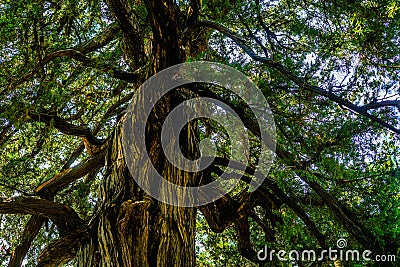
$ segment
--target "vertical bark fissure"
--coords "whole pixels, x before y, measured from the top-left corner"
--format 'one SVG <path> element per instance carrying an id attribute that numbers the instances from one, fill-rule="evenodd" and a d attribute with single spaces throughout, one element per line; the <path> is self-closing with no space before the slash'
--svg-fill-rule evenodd
<path id="1" fill-rule="evenodd" d="M 115 130 L 106 161 L 106 174 L 99 189 L 97 222 L 93 224 L 93 241 L 81 248 L 78 259 L 79 266 L 108 266 L 195 266 L 195 241 L 196 209 L 169 205 L 160 202 L 147 195 L 134 181 L 133 177 L 154 177 L 149 164 L 153 164 L 156 170 L 168 181 L 183 186 L 192 186 L 199 183 L 199 174 L 187 173 L 177 168 L 168 162 L 161 146 L 161 128 L 165 119 L 174 106 L 179 91 L 166 95 L 161 99 L 147 119 L 140 112 L 143 108 L 143 99 L 135 98 L 133 117 L 122 118 Z M 152 47 L 152 62 L 147 75 L 148 77 L 167 67 L 183 62 L 185 58 L 181 43 L 180 10 L 173 1 L 167 1 L 163 4 L 156 1 L 145 1 L 152 25 L 153 42 Z M 124 157 L 122 142 L 122 123 L 128 119 L 134 128 L 136 121 L 147 121 L 146 138 L 147 149 L 151 162 L 146 159 L 146 155 L 133 151 L 128 151 L 130 159 L 130 173 Z M 183 152 L 187 158 L 195 158 L 197 154 L 197 128 L 194 122 L 190 122 L 184 129 Z M 160 188 L 160 193 L 167 194 L 171 188 Z"/>

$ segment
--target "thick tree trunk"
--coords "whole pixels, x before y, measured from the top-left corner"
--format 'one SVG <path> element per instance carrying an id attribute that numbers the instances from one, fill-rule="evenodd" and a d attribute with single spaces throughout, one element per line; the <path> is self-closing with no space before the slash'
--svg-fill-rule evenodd
<path id="1" fill-rule="evenodd" d="M 107 159 L 107 173 L 99 192 L 98 222 L 93 225 L 93 231 L 92 242 L 81 249 L 78 259 L 78 266 L 195 266 L 194 245 L 196 210 L 192 208 L 185 208 L 167 205 L 150 198 L 135 183 L 126 166 L 123 156 L 121 137 L 121 126 L 115 133 Z M 162 159 L 158 163 L 165 168 L 163 173 L 170 175 L 165 178 L 179 184 L 186 184 L 194 178 L 162 163 Z M 140 175 L 147 172 L 148 165 L 141 165 L 143 157 L 142 154 L 137 160 L 137 167 L 135 175 Z M 150 142 L 150 151 L 160 151 L 157 142 Z"/>
<path id="2" fill-rule="evenodd" d="M 185 172 L 171 165 L 164 154 L 161 145 L 161 128 L 166 117 L 173 108 L 178 92 L 163 97 L 155 108 L 149 118 L 145 118 L 141 111 L 144 105 L 139 98 L 133 104 L 136 116 L 123 118 L 120 122 L 112 138 L 106 160 L 106 173 L 99 190 L 98 201 L 98 213 L 92 223 L 92 233 L 91 242 L 81 248 L 78 254 L 78 266 L 141 266 L 183 266 L 187 267 L 195 266 L 195 241 L 196 209 L 167 205 L 152 198 L 143 191 L 135 182 L 133 177 L 154 177 L 153 173 L 154 169 L 150 168 L 146 155 L 132 151 L 124 151 L 130 155 L 130 173 L 127 167 L 123 152 L 122 137 L 122 125 L 124 120 L 130 120 L 131 125 L 135 128 L 135 121 L 147 121 L 146 138 L 146 147 L 152 163 L 157 171 L 168 181 L 181 186 L 191 186 L 198 185 L 200 179 L 199 175 Z M 153 65 L 149 70 L 148 77 L 167 67 L 183 62 L 185 58 L 185 54 L 182 49 L 182 42 L 179 37 L 180 27 L 179 22 L 180 11 L 172 0 L 166 2 L 167 7 L 156 1 L 145 1 L 152 24 L 152 33 L 154 37 L 152 44 L 152 54 L 148 56 Z M 184 128 L 182 150 L 185 157 L 192 159 L 198 157 L 196 124 L 191 122 Z M 126 15 L 121 13 L 120 2 L 107 1 L 115 16 L 123 19 Z M 169 188 L 159 188 L 161 193 L 167 193 Z"/>
<path id="3" fill-rule="evenodd" d="M 122 127 L 123 120 L 132 118 L 123 118 L 120 122 L 111 141 L 106 161 L 106 174 L 98 194 L 98 213 L 92 224 L 92 243 L 83 246 L 78 255 L 78 266 L 169 266 L 184 266 L 189 267 L 195 265 L 195 243 L 196 209 L 168 205 L 151 198 L 135 183 L 133 177 L 138 176 L 154 177 L 144 154 L 133 151 L 130 166 L 132 173 L 128 170 L 124 156 L 122 142 Z M 199 177 L 176 168 L 169 163 L 164 154 L 161 145 L 161 127 L 165 118 L 173 107 L 174 95 L 170 94 L 161 100 L 149 118 L 143 118 L 140 111 L 144 104 L 139 100 L 133 104 L 136 111 L 133 120 L 144 120 L 148 122 L 146 134 L 148 153 L 155 168 L 166 180 L 182 186 L 192 186 L 198 184 Z M 146 5 L 153 18 L 153 31 L 154 37 L 152 57 L 152 67 L 149 72 L 149 76 L 167 67 L 182 62 L 185 58 L 181 52 L 178 37 L 178 27 L 176 23 L 176 12 L 170 4 L 170 9 L 163 9 L 162 5 L 153 1 L 147 1 Z M 187 158 L 196 157 L 197 153 L 195 125 L 188 124 L 182 146 L 186 149 L 183 152 Z M 168 23 L 162 20 L 168 16 Z M 167 188 L 160 188 L 160 193 Z"/>

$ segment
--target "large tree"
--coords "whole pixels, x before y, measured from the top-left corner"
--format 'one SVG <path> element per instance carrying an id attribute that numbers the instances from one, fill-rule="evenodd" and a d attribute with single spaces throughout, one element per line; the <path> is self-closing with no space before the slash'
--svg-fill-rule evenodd
<path id="1" fill-rule="evenodd" d="M 69 263 L 78 266 L 196 266 L 196 250 L 199 265 L 236 266 L 245 259 L 246 264 L 279 265 L 278 261 L 260 263 L 256 253 L 266 245 L 275 249 L 323 249 L 336 246 L 336 239 L 347 238 L 349 248 L 371 250 L 374 254 L 395 255 L 399 252 L 400 229 L 399 137 L 400 131 L 400 67 L 399 56 L 400 6 L 397 0 L 373 1 L 296 1 L 292 0 L 272 1 L 196 0 L 190 1 L 154 0 L 58 1 L 2 1 L 0 5 L 0 143 L 2 151 L 0 158 L 0 264 L 7 266 L 57 266 Z M 168 161 L 160 144 L 163 122 L 174 107 L 190 98 L 209 97 L 222 101 L 239 115 L 250 138 L 250 158 L 244 172 L 231 170 L 232 176 L 241 176 L 241 182 L 233 191 L 212 203 L 198 207 L 184 207 L 162 203 L 148 195 L 135 181 L 135 177 L 149 174 L 149 164 L 143 164 L 145 155 L 133 155 L 128 171 L 122 140 L 127 107 L 140 85 L 153 75 L 170 66 L 193 60 L 213 61 L 229 65 L 248 75 L 260 88 L 274 113 L 277 137 L 275 162 L 263 183 L 254 192 L 247 186 L 254 177 L 262 139 L 255 115 L 244 101 L 226 88 L 204 84 L 192 84 L 167 93 L 153 109 L 148 118 L 128 117 L 133 120 L 147 119 L 146 146 L 155 169 L 168 181 L 184 186 L 196 186 L 214 181 L 226 168 L 230 158 L 230 141 L 221 125 L 210 119 L 200 118 L 187 122 L 179 139 L 182 152 L 189 159 L 198 159 L 200 140 L 211 137 L 217 148 L 216 157 L 210 166 L 201 172 L 185 172 Z M 232 243 L 243 259 L 232 256 L 228 261 Z M 139 97 L 131 104 L 136 111 L 144 107 Z M 216 236 L 207 229 L 223 234 Z"/>

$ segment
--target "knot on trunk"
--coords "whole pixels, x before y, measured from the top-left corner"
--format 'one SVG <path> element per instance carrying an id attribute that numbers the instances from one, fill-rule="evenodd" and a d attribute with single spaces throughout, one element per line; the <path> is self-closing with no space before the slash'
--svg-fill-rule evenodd
<path id="1" fill-rule="evenodd" d="M 119 215 L 117 220 L 120 232 L 125 233 L 125 234 L 129 232 L 130 225 L 132 225 L 135 220 L 135 218 L 143 218 L 145 212 L 146 213 L 147 212 L 150 205 L 150 201 L 148 200 L 134 201 L 131 199 L 125 201 L 121 204 L 120 209 Z"/>

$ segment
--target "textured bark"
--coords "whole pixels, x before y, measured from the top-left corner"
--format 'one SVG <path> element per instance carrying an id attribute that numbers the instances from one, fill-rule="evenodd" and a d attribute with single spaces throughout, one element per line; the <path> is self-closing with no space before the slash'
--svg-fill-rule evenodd
<path id="1" fill-rule="evenodd" d="M 122 118 L 110 141 L 106 163 L 106 173 L 99 190 L 98 212 L 91 223 L 91 240 L 81 247 L 78 253 L 77 262 L 78 266 L 176 266 L 195 266 L 195 239 L 196 209 L 167 205 L 156 200 L 147 195 L 135 182 L 133 177 L 153 177 L 146 155 L 129 150 L 132 174 L 128 170 L 124 156 L 122 142 L 122 124 L 124 120 L 131 119 L 130 123 L 135 127 L 135 121 L 147 121 L 146 138 L 146 146 L 151 162 L 155 168 L 166 180 L 182 186 L 192 186 L 198 184 L 199 179 L 198 175 L 185 172 L 172 166 L 166 159 L 161 146 L 161 128 L 166 117 L 173 108 L 177 94 L 170 94 L 162 98 L 147 119 L 140 114 L 144 104 L 139 100 L 133 104 L 136 116 L 132 118 Z M 179 10 L 173 1 L 167 1 L 162 4 L 157 1 L 145 1 L 152 25 L 152 33 L 154 37 L 152 45 L 151 62 L 147 72 L 147 77 L 167 67 L 183 62 L 185 57 L 181 49 L 181 41 L 179 37 L 180 25 L 178 25 Z M 140 37 L 128 38 L 129 32 L 133 32 L 135 27 L 132 20 L 128 18 L 129 8 L 124 1 L 107 1 L 108 6 L 119 23 L 124 34 L 125 49 L 131 47 Z M 197 154 L 197 139 L 194 124 L 189 124 L 185 129 L 183 144 L 185 157 L 194 158 Z M 140 65 L 142 59 L 135 58 L 131 53 L 125 53 L 130 59 L 130 66 Z M 168 192 L 168 188 L 159 188 L 160 192 Z"/>
<path id="2" fill-rule="evenodd" d="M 121 141 L 121 131 L 119 126 L 113 137 L 113 141 L 107 159 L 107 173 L 99 191 L 99 211 L 92 226 L 94 234 L 91 241 L 80 249 L 78 256 L 78 266 L 194 266 L 195 260 L 194 245 L 196 210 L 192 208 L 185 208 L 167 205 L 159 202 L 149 197 L 137 186 L 129 172 L 124 160 Z M 195 181 L 197 177 L 192 177 L 188 174 L 174 168 L 164 160 L 159 142 L 150 142 L 150 156 L 154 158 L 154 163 L 160 167 L 165 178 L 177 184 L 187 185 Z M 137 155 L 135 171 L 134 175 L 142 175 L 148 172 L 148 164 L 142 164 L 145 162 L 144 155 Z M 155 135 L 149 140 L 158 140 Z"/>

